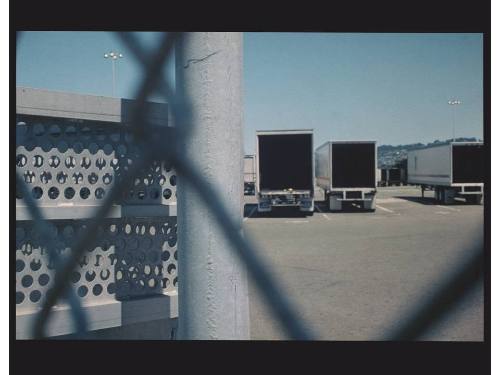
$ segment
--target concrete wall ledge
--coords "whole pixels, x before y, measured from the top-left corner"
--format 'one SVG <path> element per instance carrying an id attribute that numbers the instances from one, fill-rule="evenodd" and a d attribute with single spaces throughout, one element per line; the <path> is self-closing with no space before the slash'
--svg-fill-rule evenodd
<path id="1" fill-rule="evenodd" d="M 178 316 L 178 299 L 177 291 L 170 291 L 161 295 L 138 299 L 124 301 L 110 300 L 103 303 L 95 304 L 88 304 L 83 306 L 88 319 L 89 327 L 89 331 L 101 330 L 116 327 L 122 327 L 139 323 L 143 323 L 168 319 L 176 319 Z M 69 306 L 65 305 L 54 307 L 49 319 L 46 332 L 49 337 L 73 334 L 75 331 Z M 16 312 L 16 339 L 32 339 L 32 327 L 37 311 Z"/>

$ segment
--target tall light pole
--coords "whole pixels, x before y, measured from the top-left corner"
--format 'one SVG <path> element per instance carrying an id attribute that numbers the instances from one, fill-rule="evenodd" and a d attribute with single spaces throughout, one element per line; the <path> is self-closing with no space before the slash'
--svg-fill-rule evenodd
<path id="1" fill-rule="evenodd" d="M 117 60 L 119 58 L 123 58 L 123 56 L 122 54 L 117 52 L 112 51 L 108 53 L 106 53 L 104 54 L 104 58 L 109 59 L 107 58 L 111 59 L 112 65 L 112 69 L 113 87 L 113 98 L 115 95 L 115 60 Z"/>
<path id="2" fill-rule="evenodd" d="M 455 106 L 461 104 L 462 104 L 462 102 L 456 99 L 448 101 L 448 104 L 452 106 L 452 122 L 453 140 L 452 140 L 454 143 L 455 139 Z"/>

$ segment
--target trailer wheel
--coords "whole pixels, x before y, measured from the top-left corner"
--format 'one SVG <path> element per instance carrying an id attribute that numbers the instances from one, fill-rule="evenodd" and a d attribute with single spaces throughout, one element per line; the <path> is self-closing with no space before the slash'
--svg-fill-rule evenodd
<path id="1" fill-rule="evenodd" d="M 442 192 L 443 198 L 443 202 L 445 205 L 452 204 L 454 201 L 455 195 L 453 190 L 449 189 L 443 189 L 443 194 Z"/>

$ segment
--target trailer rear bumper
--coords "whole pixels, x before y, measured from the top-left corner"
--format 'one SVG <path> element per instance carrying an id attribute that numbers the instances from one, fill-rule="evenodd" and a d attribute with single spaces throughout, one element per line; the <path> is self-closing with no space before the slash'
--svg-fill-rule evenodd
<path id="1" fill-rule="evenodd" d="M 338 190 L 330 191 L 328 194 L 329 207 L 331 211 L 335 211 L 342 210 L 342 206 L 343 202 L 359 203 L 364 209 L 373 210 L 375 209 L 375 203 L 376 189 L 366 189 L 360 190 L 351 189 L 347 190 Z"/>
<path id="2" fill-rule="evenodd" d="M 467 202 L 471 202 L 473 203 L 480 204 L 482 200 L 484 193 L 484 188 L 483 184 L 479 184 L 463 184 L 441 185 L 437 185 L 421 184 L 422 190 L 424 190 L 427 188 L 432 188 L 434 191 L 435 198 L 438 203 L 451 204 L 456 197 L 465 198 Z"/>
<path id="3" fill-rule="evenodd" d="M 477 185 L 473 186 L 469 185 L 461 185 L 463 186 L 453 187 L 457 195 L 472 195 L 483 194 L 483 185 Z"/>
<path id="4" fill-rule="evenodd" d="M 376 193 L 376 189 L 347 189 L 343 190 L 332 190 L 328 192 L 328 196 L 334 196 L 337 200 L 344 201 L 372 201 Z"/>
<path id="5" fill-rule="evenodd" d="M 270 212 L 273 207 L 298 207 L 300 211 L 309 212 L 314 212 L 314 201 L 310 191 L 276 192 L 270 192 L 268 191 L 259 193 L 258 202 L 258 212 Z"/>

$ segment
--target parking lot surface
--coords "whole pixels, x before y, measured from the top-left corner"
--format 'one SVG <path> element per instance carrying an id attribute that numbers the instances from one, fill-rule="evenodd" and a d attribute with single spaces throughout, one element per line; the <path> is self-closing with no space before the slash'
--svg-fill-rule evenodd
<path id="1" fill-rule="evenodd" d="M 259 251 L 296 307 L 300 316 L 309 323 L 319 340 L 379 340 L 389 328 L 402 320 L 413 307 L 421 304 L 445 274 L 451 271 L 482 239 L 483 223 L 483 206 L 462 203 L 446 206 L 435 204 L 431 190 L 422 199 L 420 188 L 406 186 L 378 188 L 376 212 L 369 212 L 353 209 L 348 212 L 329 212 L 320 194 L 316 194 L 316 211 L 313 216 L 304 216 L 288 211 L 270 215 L 257 214 L 254 197 L 245 197 L 244 231 L 259 247 Z M 444 320 L 421 339 L 444 341 L 482 341 L 484 324 L 483 287 L 479 286 Z M 282 329 L 272 316 L 252 282 L 249 279 L 251 339 L 262 340 L 286 339 Z"/>

